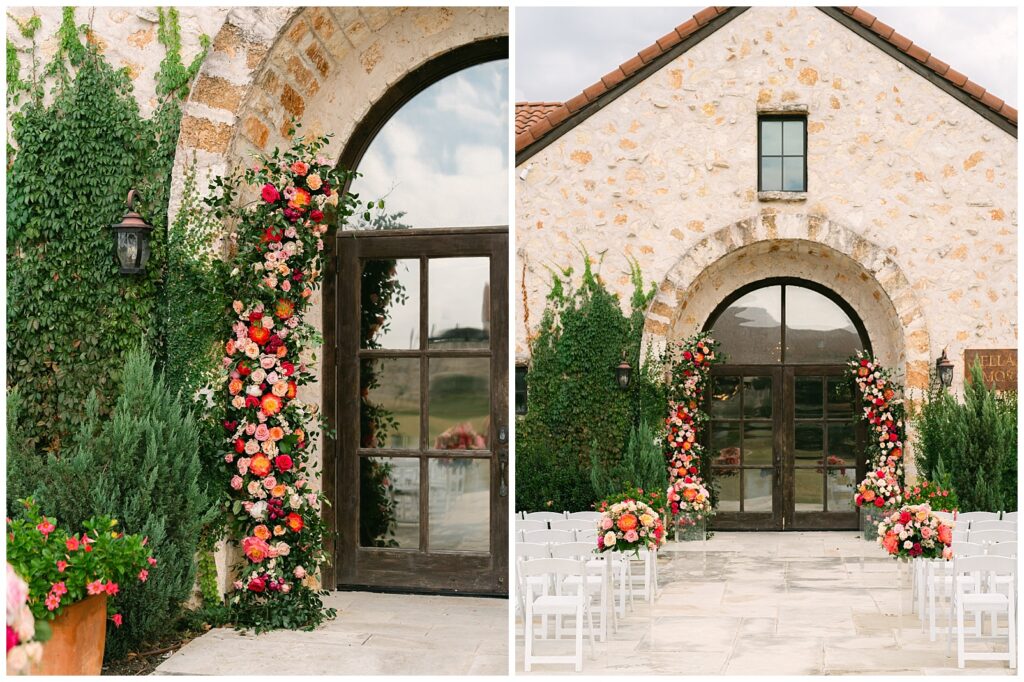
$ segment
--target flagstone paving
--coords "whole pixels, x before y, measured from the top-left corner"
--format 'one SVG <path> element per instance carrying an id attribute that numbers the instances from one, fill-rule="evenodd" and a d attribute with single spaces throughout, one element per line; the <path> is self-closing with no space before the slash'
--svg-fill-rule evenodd
<path id="1" fill-rule="evenodd" d="M 653 605 L 638 599 L 606 643 L 596 642 L 594 658 L 584 647 L 584 674 L 962 674 L 1012 674 L 1005 661 L 968 661 L 964 670 L 957 669 L 955 653 L 947 659 L 945 634 L 931 642 L 917 615 L 911 613 L 909 570 L 899 577 L 897 565 L 877 544 L 866 542 L 855 532 L 721 533 L 706 542 L 669 543 L 660 553 L 658 568 L 661 592 Z M 535 654 L 572 654 L 571 640 L 537 640 Z M 573 674 L 571 665 L 534 664 L 531 674 Z M 523 675 L 522 618 L 516 618 L 516 671 Z M 1005 651 L 1005 642 L 974 644 L 968 650 Z"/>
<path id="2" fill-rule="evenodd" d="M 277 631 L 258 635 L 241 633 L 232 629 L 216 628 L 189 643 L 161 664 L 153 674 L 178 675 L 212 675 L 257 674 L 261 676 L 292 675 L 408 675 L 412 674 L 453 675 L 508 675 L 508 599 L 345 592 L 335 592 L 325 598 L 326 605 L 338 609 L 337 618 L 310 632 Z"/>

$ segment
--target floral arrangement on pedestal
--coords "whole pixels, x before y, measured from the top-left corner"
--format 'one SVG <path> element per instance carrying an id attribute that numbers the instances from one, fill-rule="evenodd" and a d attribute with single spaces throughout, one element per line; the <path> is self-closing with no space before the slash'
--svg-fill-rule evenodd
<path id="1" fill-rule="evenodd" d="M 612 504 L 633 500 L 641 502 L 649 506 L 664 520 L 667 513 L 667 501 L 664 493 L 660 490 L 644 489 L 627 482 L 625 490 L 603 500 L 596 505 L 598 511 L 605 512 Z"/>
<path id="2" fill-rule="evenodd" d="M 952 558 L 952 526 L 941 520 L 926 503 L 921 505 L 906 505 L 885 516 L 878 525 L 877 531 L 879 544 L 883 546 L 890 556 L 901 559 L 909 558 L 948 559 Z"/>
<path id="3" fill-rule="evenodd" d="M 658 513 L 647 504 L 636 499 L 628 498 L 610 504 L 606 501 L 602 503 L 600 509 L 602 516 L 598 523 L 598 533 L 597 544 L 598 552 L 615 551 L 626 553 L 631 552 L 637 555 L 641 549 L 655 550 L 666 541 L 664 524 Z"/>
<path id="4" fill-rule="evenodd" d="M 119 531 L 117 520 L 106 517 L 95 517 L 83 523 L 84 532 L 77 534 L 58 528 L 54 519 L 43 516 L 30 498 L 23 501 L 26 510 L 23 516 L 7 522 L 7 560 L 17 574 L 24 577 L 28 585 L 28 605 L 36 620 L 53 620 L 68 607 L 91 596 L 102 595 L 113 597 L 119 593 L 121 584 L 129 580 L 145 581 L 158 562 L 146 546 L 148 539 L 135 535 L 129 535 Z M 107 604 L 108 616 L 117 628 L 123 624 L 123 618 L 116 608 L 116 600 L 108 599 Z"/>
<path id="5" fill-rule="evenodd" d="M 435 438 L 434 448 L 444 450 L 477 450 L 486 448 L 486 438 L 477 432 L 469 422 L 463 422 L 446 429 Z"/>
<path id="6" fill-rule="evenodd" d="M 299 387 L 313 381 L 313 351 L 322 343 L 317 331 L 302 318 L 320 281 L 324 243 L 330 213 L 343 219 L 352 214 L 356 199 L 338 193 L 351 174 L 336 170 L 320 152 L 327 145 L 327 137 L 295 138 L 290 149 L 263 157 L 240 177 L 215 178 L 209 203 L 235 229 L 231 236 L 235 252 L 230 282 L 234 300 L 225 330 L 222 387 L 226 449 L 223 458 L 228 480 L 228 507 L 233 536 L 243 551 L 230 601 L 237 624 L 261 630 L 275 627 L 312 628 L 335 613 L 323 607 L 318 571 L 329 558 L 324 550 L 325 525 L 319 509 L 329 502 L 311 480 L 319 475 L 310 464 L 310 446 L 319 437 L 312 424 L 318 410 L 298 399 Z M 242 183 L 259 191 L 259 200 L 239 207 L 235 201 Z"/>
<path id="7" fill-rule="evenodd" d="M 691 518 L 696 510 L 691 506 L 697 497 L 701 497 L 699 518 L 707 518 L 713 513 L 710 496 L 702 478 L 703 447 L 699 439 L 700 427 L 708 419 L 702 408 L 711 367 L 721 359 L 717 354 L 717 345 L 709 332 L 702 332 L 666 350 L 664 357 L 670 368 L 668 386 L 669 404 L 664 444 L 669 476 L 669 487 L 666 494 L 670 502 L 673 514 Z M 684 500 L 683 495 L 694 495 L 694 500 Z"/>
<path id="8" fill-rule="evenodd" d="M 9 562 L 7 568 L 7 610 L 6 623 L 7 631 L 6 667 L 8 675 L 20 675 L 28 673 L 32 665 L 37 665 L 41 662 L 43 651 L 42 643 L 48 639 L 49 629 L 44 620 L 37 624 L 28 602 L 29 590 L 27 583 L 20 577 Z"/>
<path id="9" fill-rule="evenodd" d="M 904 503 L 908 505 L 918 505 L 927 504 L 933 511 L 954 512 L 959 511 L 959 502 L 955 491 L 936 482 L 924 480 L 918 483 L 906 486 L 903 491 Z"/>
<path id="10" fill-rule="evenodd" d="M 889 370 L 883 367 L 866 351 L 860 351 L 848 362 L 864 407 L 862 420 L 867 421 L 871 434 L 866 449 L 871 469 L 866 478 L 858 485 L 854 503 L 859 507 L 870 504 L 878 508 L 901 504 L 904 475 L 903 461 L 905 441 L 904 405 L 901 397 L 902 387 L 894 381 Z"/>

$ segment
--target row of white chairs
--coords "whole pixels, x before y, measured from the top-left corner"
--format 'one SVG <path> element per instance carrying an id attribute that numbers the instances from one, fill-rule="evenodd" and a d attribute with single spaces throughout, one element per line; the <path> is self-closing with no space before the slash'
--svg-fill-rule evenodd
<path id="1" fill-rule="evenodd" d="M 594 511 L 588 511 L 570 512 L 566 511 L 558 512 L 547 511 L 531 512 L 521 511 L 517 513 L 517 518 L 525 520 L 534 520 L 547 521 L 568 519 L 599 520 L 602 516 L 600 512 Z"/>
<path id="2" fill-rule="evenodd" d="M 530 520 L 516 519 L 514 528 L 518 531 L 561 530 L 597 529 L 597 520 L 578 519 L 540 520 Z"/>

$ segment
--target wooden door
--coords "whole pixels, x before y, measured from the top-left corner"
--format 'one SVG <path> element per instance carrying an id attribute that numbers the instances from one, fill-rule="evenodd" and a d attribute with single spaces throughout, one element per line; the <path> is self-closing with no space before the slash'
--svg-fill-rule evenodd
<path id="1" fill-rule="evenodd" d="M 338 534 L 335 573 L 339 587 L 481 594 L 507 594 L 508 422 L 507 227 L 458 230 L 403 230 L 341 233 L 338 238 L 337 311 L 337 454 L 335 511 Z"/>

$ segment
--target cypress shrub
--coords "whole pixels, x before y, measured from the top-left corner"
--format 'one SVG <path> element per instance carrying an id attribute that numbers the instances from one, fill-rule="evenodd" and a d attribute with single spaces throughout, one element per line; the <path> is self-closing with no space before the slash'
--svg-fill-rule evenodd
<path id="1" fill-rule="evenodd" d="M 663 493 L 668 489 L 668 479 L 665 458 L 660 440 L 644 418 L 637 426 L 631 429 L 628 443 L 621 461 L 611 467 L 601 467 L 594 457 L 591 468 L 591 481 L 596 500 L 602 500 L 635 486 L 645 491 L 659 491 Z"/>
<path id="2" fill-rule="evenodd" d="M 976 363 L 971 369 L 971 381 L 964 386 L 964 403 L 959 403 L 953 395 L 940 390 L 930 394 L 916 421 L 918 433 L 918 451 L 916 460 L 919 471 L 930 480 L 947 479 L 959 498 L 962 511 L 1011 511 L 1017 508 L 1016 481 L 1017 419 L 1015 394 L 1001 395 L 985 386 L 980 365 Z"/>
<path id="3" fill-rule="evenodd" d="M 86 402 L 86 416 L 76 431 L 72 448 L 61 457 L 51 456 L 40 500 L 40 506 L 70 528 L 78 528 L 88 516 L 103 514 L 117 518 L 122 531 L 146 536 L 158 563 L 146 582 L 123 585 L 114 605 L 125 618 L 121 628 L 109 627 L 106 655 L 113 660 L 168 633 L 176 621 L 184 601 L 190 597 L 195 577 L 195 555 L 202 527 L 212 518 L 213 508 L 199 484 L 198 428 L 192 416 L 155 371 L 153 358 L 141 347 L 128 353 L 123 366 L 122 390 L 108 418 L 102 415 L 96 393 Z"/>

